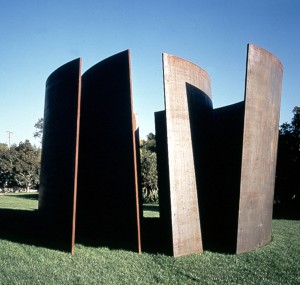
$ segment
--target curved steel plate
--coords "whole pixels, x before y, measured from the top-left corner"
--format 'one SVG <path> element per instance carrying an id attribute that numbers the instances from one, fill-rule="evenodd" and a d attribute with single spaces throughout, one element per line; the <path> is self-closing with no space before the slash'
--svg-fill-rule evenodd
<path id="1" fill-rule="evenodd" d="M 210 79 L 208 75 L 204 70 L 192 63 L 172 55 L 163 54 L 164 86 L 166 114 L 166 130 L 168 153 L 169 181 L 170 200 L 172 228 L 173 256 L 179 256 L 202 251 L 202 244 L 198 203 L 194 155 L 193 150 L 190 117 L 192 112 L 189 108 L 188 100 L 194 100 L 197 105 L 197 96 L 203 93 L 205 98 L 210 102 L 211 91 L 210 86 Z"/>
<path id="2" fill-rule="evenodd" d="M 46 89 L 44 113 L 44 123 L 40 180 L 39 199 L 39 212 L 44 218 L 45 228 L 54 234 L 56 239 L 61 239 L 61 243 L 65 245 L 69 249 L 71 244 L 71 253 L 74 249 L 76 192 L 78 143 L 80 107 L 81 59 L 76 59 L 60 67 L 49 76 L 46 83 Z"/>
<path id="3" fill-rule="evenodd" d="M 267 244 L 271 238 L 271 227 L 274 189 L 277 151 L 278 135 L 283 68 L 279 60 L 273 55 L 267 51 L 259 47 L 252 45 L 248 45 L 248 52 L 246 82 L 245 93 L 245 107 L 244 124 L 243 145 L 239 210 L 237 242 L 237 253 L 248 251 Z"/>
<path id="4" fill-rule="evenodd" d="M 82 93 L 79 165 L 78 188 L 78 237 L 85 236 L 91 240 L 116 247 L 129 248 L 140 251 L 138 196 L 138 191 L 135 134 L 135 123 L 133 112 L 131 89 L 131 79 L 129 51 L 124 51 L 100 62 L 84 73 L 82 77 Z"/>

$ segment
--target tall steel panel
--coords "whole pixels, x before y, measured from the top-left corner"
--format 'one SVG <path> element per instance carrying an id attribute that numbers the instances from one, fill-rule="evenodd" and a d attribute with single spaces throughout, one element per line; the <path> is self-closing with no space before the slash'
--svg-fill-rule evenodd
<path id="1" fill-rule="evenodd" d="M 211 169 L 208 186 L 206 189 L 205 202 L 203 206 L 207 214 L 204 217 L 205 222 L 203 222 L 205 231 L 204 236 L 204 245 L 206 249 L 226 252 L 235 253 L 236 249 L 240 189 L 241 170 L 243 139 L 244 109 L 244 101 L 227 106 L 213 109 L 213 123 L 211 129 L 210 145 L 209 154 L 211 160 L 206 166 Z"/>
<path id="2" fill-rule="evenodd" d="M 189 86 L 200 90 L 209 97 L 211 96 L 210 79 L 207 73 L 196 65 L 192 63 L 172 55 L 163 54 L 164 88 L 165 99 L 166 117 L 167 155 L 168 159 L 169 177 L 170 205 L 171 211 L 170 215 L 172 227 L 172 238 L 173 256 L 179 256 L 202 251 L 202 243 L 198 203 L 197 187 L 195 171 L 195 162 L 193 150 L 189 105 L 188 102 Z"/>
<path id="3" fill-rule="evenodd" d="M 279 123 L 283 68 L 279 60 L 273 55 L 267 51 L 259 47 L 252 45 L 248 45 L 247 67 L 245 91 L 245 106 L 242 159 L 240 193 L 238 224 L 237 243 L 237 253 L 244 252 L 267 244 L 271 238 L 271 227 L 273 203 L 278 137 L 278 129 Z"/>
<path id="4" fill-rule="evenodd" d="M 46 89 L 44 113 L 44 122 L 40 181 L 39 196 L 39 212 L 43 218 L 42 223 L 48 234 L 53 235 L 66 250 L 74 251 L 76 198 L 78 159 L 78 151 L 79 143 L 78 139 L 79 131 L 80 106 L 81 86 L 81 59 L 76 59 L 60 67 L 49 76 L 46 83 Z"/>
<path id="5" fill-rule="evenodd" d="M 137 162 L 136 131 L 136 125 L 133 110 L 131 88 L 130 56 L 128 51 L 124 51 L 98 63 L 83 74 L 82 81 L 81 121 L 78 184 L 77 216 L 78 220 L 78 238 L 85 237 L 98 243 L 115 247 L 129 248 L 140 252 L 139 210 Z"/>

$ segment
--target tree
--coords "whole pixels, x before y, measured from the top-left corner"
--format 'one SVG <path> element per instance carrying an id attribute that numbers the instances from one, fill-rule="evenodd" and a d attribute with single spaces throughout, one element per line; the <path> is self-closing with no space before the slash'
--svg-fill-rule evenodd
<path id="1" fill-rule="evenodd" d="M 159 196 L 157 182 L 157 166 L 156 147 L 156 143 L 155 136 L 152 132 L 147 135 L 147 140 L 140 140 L 140 150 L 141 170 L 141 174 L 142 194 L 143 202 L 149 203 L 150 202 L 159 202 Z"/>
<path id="2" fill-rule="evenodd" d="M 1 144 L 0 155 L 0 186 L 5 193 L 6 189 L 6 188 L 10 188 L 13 187 L 14 183 L 13 164 L 13 156 L 11 151 L 3 144 Z"/>
<path id="3" fill-rule="evenodd" d="M 149 151 L 153 153 L 156 153 L 156 139 L 154 134 L 153 133 L 149 133 L 146 137 L 147 137 L 147 140 L 146 141 L 142 141 L 143 143 L 142 147 L 147 149 Z"/>
<path id="4" fill-rule="evenodd" d="M 32 145 L 27 139 L 24 143 L 20 142 L 18 146 L 14 145 L 9 149 L 4 150 L 0 152 L 0 184 L 4 191 L 6 191 L 6 188 L 11 189 L 17 189 L 21 188 L 27 191 L 32 188 L 36 188 L 39 183 L 40 161 L 41 154 L 39 149 Z"/>
<path id="5" fill-rule="evenodd" d="M 40 165 L 40 156 L 41 158 L 40 150 L 33 146 L 31 144 L 27 139 L 24 143 L 20 142 L 19 145 L 15 149 L 17 153 L 14 163 L 15 177 L 16 182 L 21 188 L 25 188 L 26 192 L 39 183 Z"/>
<path id="6" fill-rule="evenodd" d="M 8 145 L 3 143 L 0 143 L 0 154 L 8 149 Z"/>
<path id="7" fill-rule="evenodd" d="M 34 133 L 34 138 L 39 138 L 41 143 L 42 139 L 43 133 L 43 118 L 39 118 L 37 122 L 36 122 L 34 126 L 36 130 Z"/>
<path id="8" fill-rule="evenodd" d="M 293 117 L 290 123 L 285 123 L 280 126 L 279 135 L 278 149 L 277 164 L 276 181 L 274 203 L 275 201 L 275 210 L 279 209 L 283 211 L 287 210 L 289 211 L 300 210 L 300 181 L 299 177 L 300 169 L 300 107 L 296 106 L 293 110 Z"/>

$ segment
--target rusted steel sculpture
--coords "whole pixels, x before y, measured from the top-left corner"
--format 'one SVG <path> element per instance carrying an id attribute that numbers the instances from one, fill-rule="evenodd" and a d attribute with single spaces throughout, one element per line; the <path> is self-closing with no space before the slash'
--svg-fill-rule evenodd
<path id="1" fill-rule="evenodd" d="M 159 174 L 169 180 L 164 182 L 168 186 L 161 191 L 167 191 L 162 195 L 163 203 L 169 206 L 163 210 L 164 205 L 161 206 L 161 210 L 162 220 L 167 221 L 169 220 L 171 224 L 172 242 L 172 252 L 174 256 L 186 255 L 197 252 L 203 252 L 202 243 L 198 202 L 197 187 L 195 169 L 198 169 L 197 165 L 198 159 L 193 152 L 193 133 L 194 127 L 201 133 L 201 127 L 193 126 L 196 121 L 193 117 L 195 110 L 203 107 L 200 105 L 208 103 L 211 107 L 211 100 L 210 79 L 207 73 L 197 66 L 183 59 L 163 53 L 164 86 L 165 96 L 165 104 L 166 108 L 165 112 L 156 114 L 158 120 L 162 120 L 166 125 L 164 134 L 163 127 L 158 127 L 161 131 L 158 136 L 158 140 L 163 140 L 168 144 L 163 153 L 164 158 L 161 158 L 159 152 L 158 159 L 160 164 L 159 168 L 169 173 Z M 166 116 L 160 119 L 158 116 Z M 167 167 L 161 165 L 167 163 Z M 194 141 L 198 140 L 195 136 Z"/>
<path id="2" fill-rule="evenodd" d="M 178 256 L 201 252 L 206 248 L 237 253 L 245 252 L 267 244 L 271 238 L 271 228 L 282 77 L 282 66 L 277 58 L 265 50 L 253 45 L 248 45 L 246 80 L 244 101 L 214 110 L 211 98 L 210 78 L 204 70 L 190 62 L 172 55 L 163 54 L 165 110 L 155 113 L 157 145 L 158 181 L 160 192 L 160 218 L 155 222 L 143 222 L 143 232 L 146 243 L 153 238 L 156 244 L 155 250 Z M 130 55 L 127 50 L 100 62 L 91 68 L 81 77 L 81 60 L 77 59 L 64 65 L 50 75 L 46 84 L 46 91 L 39 210 L 49 232 L 53 232 L 73 254 L 76 223 L 76 237 L 82 242 L 87 241 L 102 245 L 132 249 L 141 253 L 140 217 L 142 205 L 139 196 L 139 141 L 137 121 L 133 112 L 131 88 Z"/>
<path id="3" fill-rule="evenodd" d="M 190 223 L 200 224 L 196 219 L 191 218 L 190 213 L 196 213 L 193 202 L 198 198 L 203 247 L 218 250 L 239 253 L 251 250 L 264 245 L 270 241 L 277 147 L 282 75 L 282 66 L 278 59 L 265 50 L 253 45 L 248 45 L 245 101 L 213 110 L 210 96 L 210 82 L 204 71 L 200 72 L 205 79 L 200 86 L 182 77 L 190 73 L 191 68 L 177 58 L 164 55 L 164 78 L 166 111 L 155 113 L 156 123 L 158 165 L 158 177 L 160 193 L 162 223 L 172 232 L 173 252 L 174 256 L 184 254 L 184 243 L 176 247 L 177 238 L 182 241 L 181 230 Z M 189 193 L 197 185 L 197 194 L 192 199 Z M 182 81 L 186 83 L 186 91 L 180 85 Z M 188 221 L 181 220 L 181 215 L 188 217 Z M 168 219 L 173 221 L 171 225 L 167 224 Z M 184 230 L 187 235 L 190 230 Z M 189 245 L 193 243 L 189 239 Z"/>
<path id="4" fill-rule="evenodd" d="M 46 86 L 46 93 L 41 178 L 39 205 L 39 210 L 43 219 L 48 218 L 49 222 L 45 224 L 45 229 L 55 233 L 56 237 L 66 244 L 66 249 L 74 252 L 75 231 L 76 222 L 76 239 L 87 240 L 115 247 L 129 248 L 141 252 L 140 237 L 137 158 L 138 142 L 138 130 L 132 104 L 130 62 L 129 51 L 125 51 L 100 62 L 90 69 L 81 77 L 80 71 L 81 61 L 76 60 L 61 67 L 48 78 Z"/>
<path id="5" fill-rule="evenodd" d="M 78 225 L 78 236 L 84 235 L 90 240 L 96 240 L 103 244 L 132 249 L 140 252 L 140 240 L 138 194 L 137 151 L 140 147 L 136 145 L 135 133 L 137 128 L 133 110 L 131 90 L 131 82 L 130 59 L 129 51 L 124 51 L 100 62 L 84 73 L 82 77 L 82 91 L 79 166 L 77 211 Z"/>
<path id="6" fill-rule="evenodd" d="M 81 59 L 77 59 L 62 66 L 52 73 L 47 80 L 46 87 L 44 114 L 44 126 L 43 135 L 39 198 L 39 212 L 43 218 L 43 226 L 48 234 L 53 234 L 54 238 L 59 240 L 64 249 L 72 252 L 74 251 L 75 227 L 76 192 L 77 186 L 78 152 L 78 143 L 80 111 L 81 81 Z"/>

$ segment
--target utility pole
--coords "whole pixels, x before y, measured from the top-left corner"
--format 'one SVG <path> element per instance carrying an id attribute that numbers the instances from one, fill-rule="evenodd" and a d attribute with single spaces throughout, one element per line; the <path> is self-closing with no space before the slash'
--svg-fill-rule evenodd
<path id="1" fill-rule="evenodd" d="M 8 133 L 8 147 L 10 150 L 11 140 L 11 139 L 13 132 L 9 131 L 5 131 Z"/>

